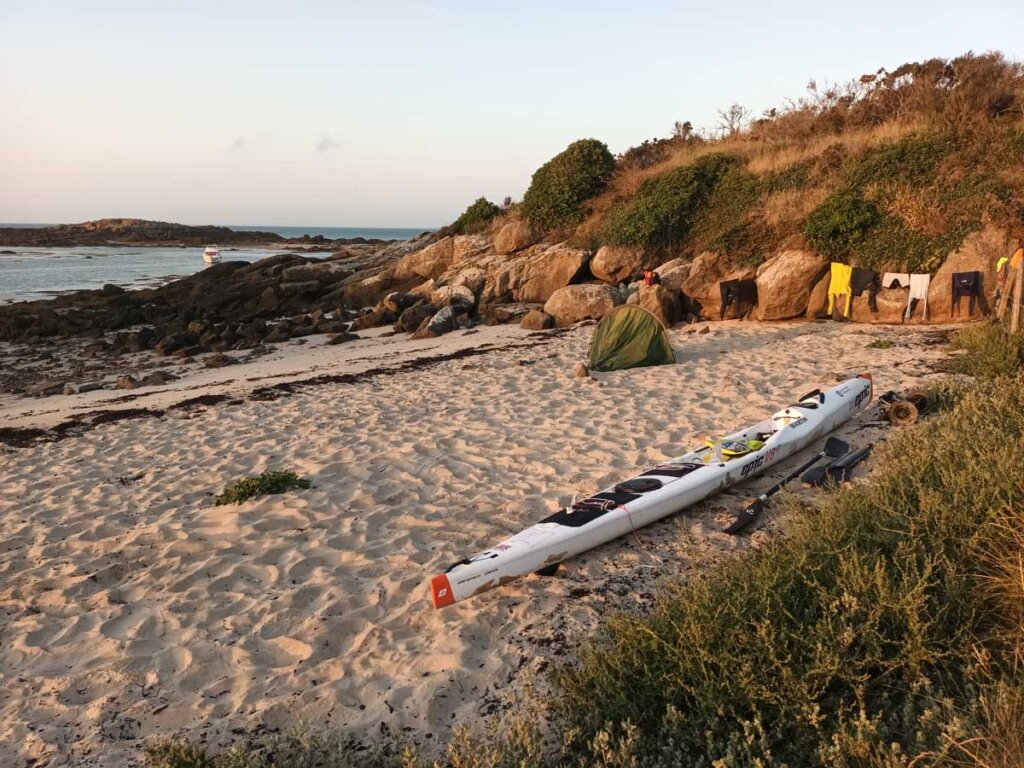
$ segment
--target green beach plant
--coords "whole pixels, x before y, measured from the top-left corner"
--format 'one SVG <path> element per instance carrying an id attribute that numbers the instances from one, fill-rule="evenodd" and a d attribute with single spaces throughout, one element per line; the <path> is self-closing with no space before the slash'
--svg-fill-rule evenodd
<path id="1" fill-rule="evenodd" d="M 311 488 L 312 483 L 307 479 L 302 478 L 293 472 L 287 471 L 265 471 L 259 475 L 246 477 L 227 486 L 214 500 L 215 505 L 237 504 L 248 500 L 260 498 L 267 495 L 284 493 L 291 490 Z"/>

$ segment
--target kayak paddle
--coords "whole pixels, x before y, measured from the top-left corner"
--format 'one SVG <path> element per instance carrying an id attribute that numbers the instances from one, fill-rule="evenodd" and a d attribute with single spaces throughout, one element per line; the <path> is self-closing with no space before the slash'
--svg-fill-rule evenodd
<path id="1" fill-rule="evenodd" d="M 830 437 L 825 444 L 823 450 L 770 488 L 739 512 L 733 523 L 725 529 L 726 533 L 735 535 L 741 532 L 756 520 L 763 510 L 767 499 L 779 492 L 785 485 L 800 475 L 826 456 L 837 458 L 843 455 L 849 451 L 849 445 L 838 438 Z"/>
<path id="2" fill-rule="evenodd" d="M 815 467 L 807 471 L 801 478 L 802 483 L 807 487 L 817 487 L 831 483 L 839 484 L 849 480 L 853 468 L 870 455 L 873 444 L 869 445 L 840 457 L 825 467 Z"/>

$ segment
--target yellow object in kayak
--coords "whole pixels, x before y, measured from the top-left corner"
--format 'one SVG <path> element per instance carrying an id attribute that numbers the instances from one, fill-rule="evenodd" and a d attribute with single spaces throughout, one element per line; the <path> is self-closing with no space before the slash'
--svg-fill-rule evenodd
<path id="1" fill-rule="evenodd" d="M 753 439 L 744 441 L 719 441 L 722 456 L 728 459 L 745 455 L 758 450 L 765 445 L 763 441 Z M 715 449 L 716 441 L 712 440 L 708 440 L 706 444 L 710 448 Z"/>

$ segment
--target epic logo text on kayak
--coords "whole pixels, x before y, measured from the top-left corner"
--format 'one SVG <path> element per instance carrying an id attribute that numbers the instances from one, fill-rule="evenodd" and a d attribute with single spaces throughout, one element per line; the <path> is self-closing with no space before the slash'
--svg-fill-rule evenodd
<path id="1" fill-rule="evenodd" d="M 773 459 L 779 449 L 777 447 L 769 450 L 769 451 L 743 466 L 741 470 L 741 477 L 745 477 L 753 471 Z"/>

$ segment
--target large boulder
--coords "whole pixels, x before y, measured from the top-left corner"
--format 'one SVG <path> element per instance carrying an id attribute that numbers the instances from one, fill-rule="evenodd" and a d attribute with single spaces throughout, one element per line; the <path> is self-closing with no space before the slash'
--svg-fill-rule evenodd
<path id="1" fill-rule="evenodd" d="M 876 295 L 876 302 L 877 312 L 871 311 L 868 292 L 864 291 L 861 296 L 853 297 L 850 320 L 857 323 L 902 324 L 908 296 L 908 290 L 894 288 L 880 290 Z M 823 309 L 827 309 L 827 287 L 826 285 L 825 300 Z"/>
<path id="2" fill-rule="evenodd" d="M 757 270 L 750 268 L 730 268 L 725 257 L 718 253 L 709 251 L 701 254 L 692 261 L 689 275 L 682 285 L 682 292 L 695 303 L 705 317 L 717 319 L 721 308 L 721 295 L 719 283 L 726 280 L 755 279 Z"/>
<path id="3" fill-rule="evenodd" d="M 819 318 L 823 316 L 827 308 L 828 294 L 828 289 L 830 282 L 830 274 L 826 273 L 818 279 L 811 289 L 809 295 L 805 316 L 812 318 Z"/>
<path id="4" fill-rule="evenodd" d="M 994 295 L 996 287 L 996 263 L 1000 257 L 1012 255 L 1017 246 L 1006 231 L 990 225 L 983 229 L 969 234 L 959 248 L 948 256 L 932 277 L 928 294 L 929 318 L 935 322 L 949 322 L 954 319 L 969 319 L 968 309 L 969 299 L 961 297 L 958 318 L 952 318 L 952 274 L 977 271 L 981 273 L 981 299 L 976 305 L 974 319 L 994 310 Z M 916 307 L 915 316 L 919 315 L 920 307 Z"/>
<path id="5" fill-rule="evenodd" d="M 811 292 L 820 278 L 828 269 L 828 260 L 819 254 L 798 250 L 790 250 L 775 256 L 759 269 L 756 277 L 758 304 L 755 310 L 755 318 L 759 320 L 782 320 L 801 316 L 806 312 Z"/>
<path id="6" fill-rule="evenodd" d="M 617 283 L 625 281 L 640 274 L 647 268 L 653 267 L 657 261 L 654 257 L 645 253 L 644 248 L 629 246 L 612 246 L 606 245 L 599 249 L 591 262 L 590 267 L 592 274 L 599 279 L 612 283 Z"/>
<path id="7" fill-rule="evenodd" d="M 398 261 L 393 270 L 394 278 L 398 281 L 412 280 L 417 278 L 426 279 L 437 279 L 450 267 L 454 258 L 455 248 L 455 237 L 445 237 L 421 250 L 409 254 L 403 257 Z"/>
<path id="8" fill-rule="evenodd" d="M 521 327 L 528 330 L 537 331 L 550 329 L 554 326 L 555 320 L 552 316 L 541 310 L 534 309 L 525 314 L 520 323 Z"/>
<path id="9" fill-rule="evenodd" d="M 614 287 L 604 284 L 580 284 L 567 286 L 554 292 L 544 305 L 544 311 L 555 318 L 556 325 L 563 327 L 585 319 L 599 319 L 614 307 L 622 302 L 623 298 Z"/>
<path id="10" fill-rule="evenodd" d="M 690 274 L 690 261 L 677 258 L 663 264 L 655 269 L 661 279 L 661 284 L 670 289 L 675 290 L 682 290 L 683 283 L 687 280 Z"/>
<path id="11" fill-rule="evenodd" d="M 459 304 L 464 308 L 473 306 L 476 301 L 476 297 L 472 290 L 464 285 L 447 285 L 439 288 L 433 292 L 430 298 L 430 303 L 436 307 L 442 308 L 454 303 Z"/>
<path id="12" fill-rule="evenodd" d="M 540 241 L 540 233 L 525 220 L 515 220 L 503 226 L 494 238 L 494 249 L 499 254 L 510 254 L 528 247 Z"/>
<path id="13" fill-rule="evenodd" d="M 426 301 L 421 302 L 403 311 L 394 327 L 396 331 L 412 333 L 416 331 L 426 320 L 434 316 L 437 310 L 433 305 Z"/>
<path id="14" fill-rule="evenodd" d="M 665 327 L 670 327 L 675 323 L 682 319 L 682 304 L 678 293 L 661 285 L 641 285 L 636 293 L 639 305 L 653 314 L 660 320 Z"/>
<path id="15" fill-rule="evenodd" d="M 901 324 L 906 303 L 908 290 L 895 288 L 878 291 L 876 295 L 877 313 L 871 310 L 867 291 L 852 300 L 850 320 L 854 322 L 881 324 Z M 828 290 L 831 279 L 830 272 L 826 271 L 816 282 L 811 290 L 807 304 L 806 317 L 821 318 L 827 317 L 828 299 Z M 842 307 L 834 307 L 833 317 L 841 318 Z M 846 301 L 841 298 L 840 302 Z"/>
<path id="16" fill-rule="evenodd" d="M 569 284 L 586 264 L 590 255 L 584 250 L 558 245 L 544 251 L 525 263 L 517 281 L 518 287 L 513 286 L 513 296 L 518 302 L 545 302 L 557 290 Z"/>

